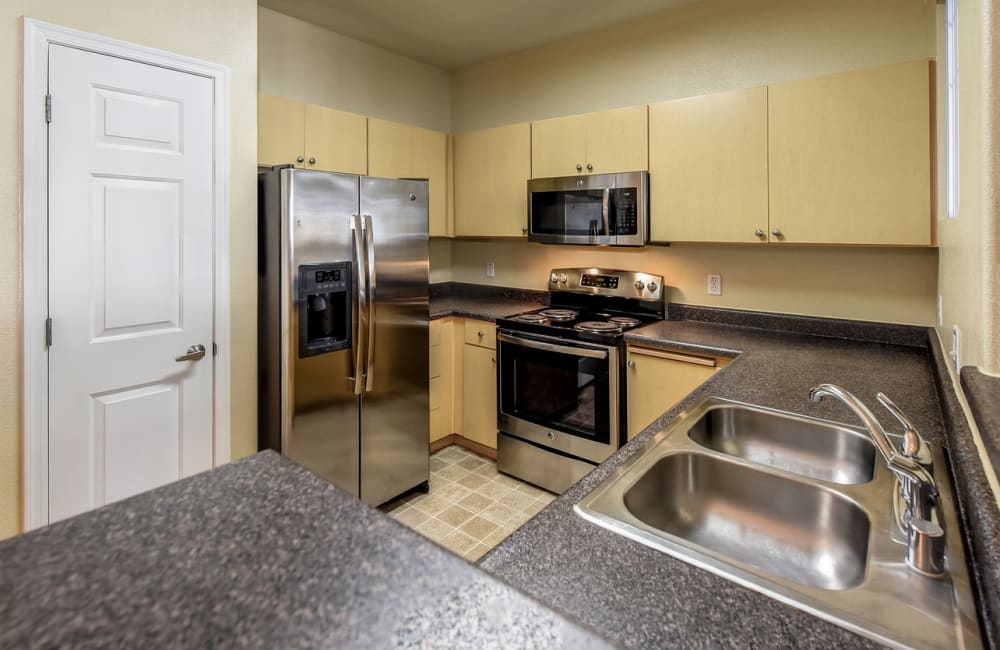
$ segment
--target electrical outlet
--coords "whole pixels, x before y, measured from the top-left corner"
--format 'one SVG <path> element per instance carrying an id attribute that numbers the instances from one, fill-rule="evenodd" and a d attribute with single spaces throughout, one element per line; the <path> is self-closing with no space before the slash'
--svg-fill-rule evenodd
<path id="1" fill-rule="evenodd" d="M 722 279 L 721 275 L 710 274 L 708 277 L 708 295 L 722 296 Z"/>
<path id="2" fill-rule="evenodd" d="M 957 325 L 953 325 L 952 332 L 952 349 L 950 355 L 952 359 L 956 373 L 960 372 L 961 364 L 961 354 L 960 350 L 961 340 L 961 333 L 959 328 Z"/>
<path id="3" fill-rule="evenodd" d="M 939 293 L 937 301 L 937 306 L 938 326 L 941 327 L 943 326 L 943 297 Z"/>
<path id="4" fill-rule="evenodd" d="M 486 277 L 490 277 L 490 278 L 494 277 L 495 273 L 495 269 L 494 262 L 491 261 L 486 263 Z"/>

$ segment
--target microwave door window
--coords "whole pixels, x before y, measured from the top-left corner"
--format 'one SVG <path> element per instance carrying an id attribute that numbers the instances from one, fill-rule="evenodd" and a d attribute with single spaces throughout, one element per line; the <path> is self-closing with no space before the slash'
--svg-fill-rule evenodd
<path id="1" fill-rule="evenodd" d="M 603 190 L 573 190 L 575 191 L 535 192 L 531 195 L 532 206 L 533 232 L 540 234 L 586 236 L 607 236 L 602 212 L 603 208 Z"/>

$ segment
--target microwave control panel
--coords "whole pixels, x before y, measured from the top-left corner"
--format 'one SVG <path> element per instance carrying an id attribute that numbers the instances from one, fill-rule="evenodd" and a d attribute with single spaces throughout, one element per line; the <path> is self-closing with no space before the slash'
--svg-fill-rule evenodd
<path id="1" fill-rule="evenodd" d="M 634 235 L 638 233 L 638 222 L 637 189 L 633 187 L 617 188 L 611 190 L 615 229 L 614 235 Z"/>

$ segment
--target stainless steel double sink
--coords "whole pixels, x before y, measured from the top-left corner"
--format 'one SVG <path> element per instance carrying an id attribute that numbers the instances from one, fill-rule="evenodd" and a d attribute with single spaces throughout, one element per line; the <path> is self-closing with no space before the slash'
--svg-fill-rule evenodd
<path id="1" fill-rule="evenodd" d="M 603 527 L 883 643 L 902 647 L 979 648 L 981 643 L 947 463 L 940 446 L 931 445 L 941 492 L 942 526 L 947 533 L 946 577 L 933 579 L 910 570 L 905 564 L 906 540 L 897 526 L 893 506 L 894 479 L 864 431 L 836 423 L 711 397 L 684 413 L 574 507 L 579 515 Z"/>

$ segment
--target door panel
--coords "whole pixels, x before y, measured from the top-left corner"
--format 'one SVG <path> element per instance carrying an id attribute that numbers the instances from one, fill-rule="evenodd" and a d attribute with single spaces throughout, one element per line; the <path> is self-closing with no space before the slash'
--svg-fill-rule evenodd
<path id="1" fill-rule="evenodd" d="M 490 236 L 523 237 L 527 219 L 526 181 L 531 177 L 531 133 L 529 123 L 511 125 L 459 134 L 454 139 L 455 163 L 455 234 L 461 236 Z"/>
<path id="2" fill-rule="evenodd" d="M 367 149 L 367 117 L 314 105 L 308 104 L 305 107 L 305 128 L 306 158 L 317 160 L 314 164 L 310 163 L 309 168 L 324 171 L 330 171 L 364 175 L 368 172 Z"/>
<path id="3" fill-rule="evenodd" d="M 531 122 L 531 178 L 542 178 L 564 176 L 586 173 L 585 167 L 587 152 L 586 142 L 587 134 L 587 115 L 575 115 Z"/>
<path id="4" fill-rule="evenodd" d="M 354 360 L 352 348 L 299 358 L 299 331 L 298 268 L 303 265 L 355 260 L 351 227 L 352 216 L 358 212 L 358 176 L 299 170 L 282 171 L 283 195 L 291 197 L 287 207 L 288 213 L 282 216 L 283 240 L 288 244 L 282 247 L 283 265 L 288 274 L 283 307 L 284 315 L 281 340 L 289 342 L 281 356 L 287 361 L 281 372 L 287 379 L 282 382 L 284 409 L 291 419 L 283 424 L 282 447 L 288 456 L 348 492 L 359 495 L 358 397 L 353 390 Z M 352 275 L 355 279 L 362 270 L 352 263 Z M 358 316 L 354 308 L 353 321 Z M 352 332 L 358 329 L 355 321 Z"/>
<path id="5" fill-rule="evenodd" d="M 49 298 L 54 340 L 49 354 L 50 394 L 49 434 L 50 520 L 60 519 L 213 466 L 213 362 L 211 357 L 213 312 L 213 86 L 206 78 L 60 46 L 50 46 L 49 86 L 56 106 L 50 128 Z M 173 359 L 197 343 L 210 351 L 202 360 L 177 362 Z"/>
<path id="6" fill-rule="evenodd" d="M 650 216 L 651 239 L 655 241 L 766 242 L 768 237 L 755 235 L 758 229 L 765 233 L 768 229 L 767 123 L 767 92 L 765 86 L 668 101 L 651 105 L 649 118 Z"/>
<path id="7" fill-rule="evenodd" d="M 305 121 L 305 103 L 265 94 L 258 94 L 258 164 L 269 166 L 287 164 L 304 165 L 297 162 L 297 158 L 304 155 Z"/>
<path id="8" fill-rule="evenodd" d="M 643 105 L 586 114 L 584 117 L 586 121 L 586 162 L 591 168 L 584 167 L 588 173 L 617 173 L 648 170 L 648 117 L 647 106 Z"/>
<path id="9" fill-rule="evenodd" d="M 368 369 L 368 387 L 362 399 L 361 470 L 361 499 L 374 506 L 428 480 L 429 399 L 428 264 L 428 219 L 427 215 L 428 185 L 424 182 L 398 181 L 367 177 L 361 179 L 361 212 L 371 216 L 371 232 L 374 254 L 374 330 L 371 338 L 372 354 Z"/>

